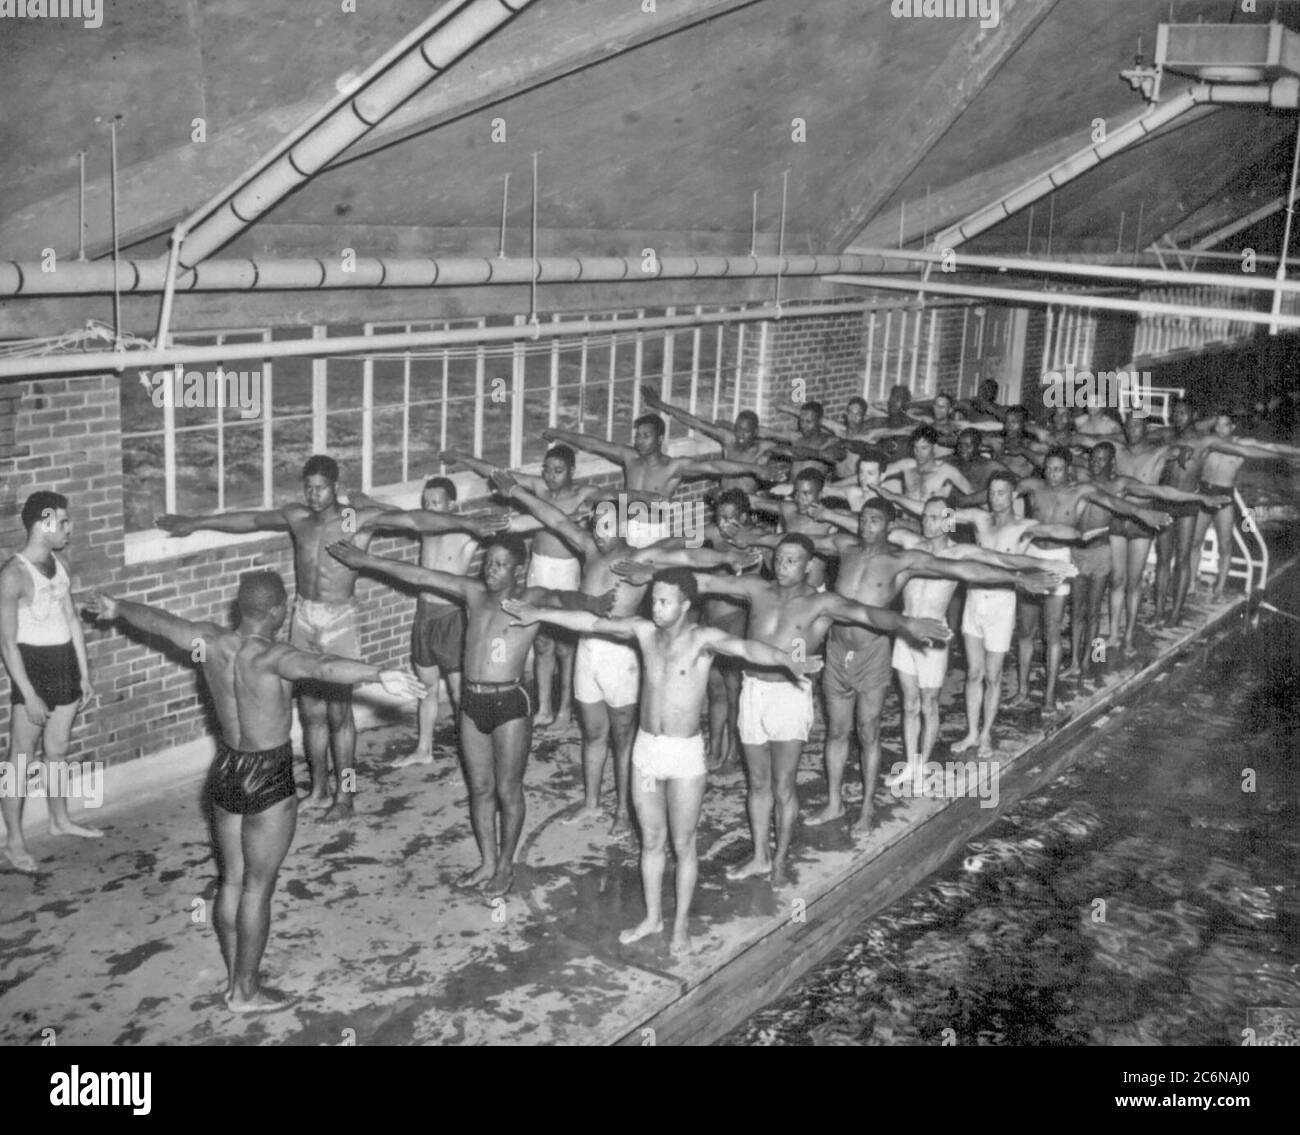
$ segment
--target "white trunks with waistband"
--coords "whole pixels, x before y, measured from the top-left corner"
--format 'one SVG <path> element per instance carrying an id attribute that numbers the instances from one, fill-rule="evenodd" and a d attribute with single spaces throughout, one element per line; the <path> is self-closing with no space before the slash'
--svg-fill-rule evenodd
<path id="1" fill-rule="evenodd" d="M 655 735 L 640 731 L 637 736 L 632 753 L 632 764 L 640 778 L 652 780 L 680 779 L 704 776 L 707 771 L 703 736 L 682 737 Z M 653 790 L 653 786 L 647 786 L 646 790 Z"/>

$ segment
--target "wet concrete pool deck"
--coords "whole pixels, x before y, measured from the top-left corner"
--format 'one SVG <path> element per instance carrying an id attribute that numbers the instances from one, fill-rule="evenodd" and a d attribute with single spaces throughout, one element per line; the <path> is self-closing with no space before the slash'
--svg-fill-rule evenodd
<path id="1" fill-rule="evenodd" d="M 699 830 L 700 875 L 691 928 L 697 952 L 679 963 L 668 953 L 666 936 L 622 947 L 617 932 L 643 917 L 635 838 L 609 839 L 606 823 L 571 824 L 580 796 L 577 731 L 537 733 L 526 779 L 528 813 L 514 892 L 496 901 L 456 890 L 453 881 L 477 861 L 451 729 L 440 727 L 435 765 L 404 769 L 389 767 L 414 741 L 414 721 L 360 734 L 358 817 L 348 825 L 326 826 L 303 816 L 279 880 L 264 967 L 268 983 L 299 998 L 290 1010 L 237 1018 L 220 1003 L 225 973 L 210 920 L 217 876 L 197 778 L 149 799 L 88 814 L 108 834 L 102 841 L 53 840 L 28 829 L 41 874 L 0 873 L 0 1037 L 6 1044 L 38 1044 L 46 1028 L 66 1044 L 563 1044 L 658 1043 L 720 1035 L 737 1010 L 702 1007 L 706 990 L 717 1005 L 748 988 L 759 1005 L 806 969 L 823 945 L 800 947 L 798 936 L 829 910 L 858 918 L 866 908 L 839 900 L 867 879 L 875 909 L 907 881 L 890 859 L 930 871 L 907 849 L 923 828 L 945 827 L 925 861 L 948 855 L 998 814 L 974 801 L 896 798 L 879 788 L 876 829 L 855 846 L 845 822 L 796 829 L 793 885 L 776 892 L 766 880 L 726 881 L 724 871 L 750 854 L 741 773 L 711 776 Z M 1239 595 L 1212 609 L 1195 605 L 1178 631 L 1139 632 L 1136 657 L 1112 660 L 1096 683 L 1062 683 L 1063 703 L 1079 729 L 1124 695 L 1156 678 L 1157 668 L 1211 628 L 1224 626 L 1244 601 Z M 1002 780 L 1052 746 L 1034 712 L 1005 711 L 997 729 Z M 962 669 L 955 658 L 943 695 L 943 730 L 934 761 L 948 760 L 947 744 L 963 735 Z M 804 816 L 825 801 L 820 721 L 798 773 Z M 902 758 L 896 695 L 886 706 L 883 770 Z M 715 1015 L 715 1023 L 678 1035 L 670 1022 Z M 853 816 L 860 796 L 851 779 L 845 794 Z M 664 908 L 672 913 L 670 862 Z"/>

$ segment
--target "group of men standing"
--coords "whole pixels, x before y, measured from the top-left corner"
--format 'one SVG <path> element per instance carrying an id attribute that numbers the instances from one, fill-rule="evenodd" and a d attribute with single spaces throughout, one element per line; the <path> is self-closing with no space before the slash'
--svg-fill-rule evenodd
<path id="1" fill-rule="evenodd" d="M 1109 579 L 1111 641 L 1130 646 L 1141 595 L 1136 588 L 1152 537 L 1163 530 L 1156 605 L 1177 622 L 1189 587 L 1189 554 L 1212 522 L 1227 547 L 1235 472 L 1248 457 L 1300 458 L 1300 449 L 1236 438 L 1225 414 L 1204 434 L 1180 403 L 1168 433 L 1153 439 L 1135 417 L 1115 439 L 1096 415 L 1030 428 L 1023 413 L 985 397 L 973 405 L 984 422 L 957 422 L 949 398 L 922 415 L 894 396 L 877 419 L 855 398 L 841 427 L 826 429 L 820 404 L 799 406 L 797 430 L 764 432 L 748 410 L 729 425 L 706 422 L 646 391 L 645 402 L 722 444 L 715 460 L 666 455 L 664 420 L 653 411 L 635 420 L 632 446 L 552 429 L 540 477 L 509 471 L 450 450 L 441 457 L 488 477 L 516 517 L 458 515 L 453 480 L 429 478 L 418 509 L 392 509 L 359 493 L 341 495 L 337 463 L 317 454 L 303 468 L 304 499 L 277 509 L 158 519 L 166 533 L 288 531 L 297 583 L 293 604 L 276 572 L 250 572 L 240 579 L 235 630 L 99 593 L 91 611 L 191 650 L 195 642 L 221 727 L 210 783 L 222 879 L 217 918 L 232 1011 L 258 1012 L 287 1003 L 258 978 L 276 873 L 290 845 L 300 805 L 333 822 L 352 816 L 356 779 L 351 686 L 378 681 L 395 697 L 419 698 L 417 743 L 398 765 L 431 763 L 440 683 L 453 705 L 480 863 L 457 882 L 493 898 L 509 892 L 525 816 L 523 780 L 534 731 L 575 710 L 582 735 L 583 800 L 574 821 L 600 816 L 605 767 L 614 753 L 614 836 L 639 823 L 646 919 L 620 936 L 628 943 L 663 930 L 662 882 L 670 838 L 677 861 L 673 951 L 689 949 L 688 918 L 697 876 L 695 838 L 708 772 L 740 748 L 746 766 L 752 854 L 726 874 L 787 882 L 798 805 L 795 774 L 815 719 L 814 675 L 825 698 L 827 801 L 807 822 L 820 825 L 845 815 L 842 791 L 853 737 L 861 750 L 863 800 L 851 831 L 870 830 L 881 759 L 880 717 L 893 672 L 902 692 L 905 767 L 891 782 L 919 776 L 939 739 L 938 698 L 947 671 L 950 610 L 958 584 L 967 584 L 961 627 L 967 664 L 967 735 L 951 747 L 988 758 L 1019 605 L 1019 695 L 1026 698 L 1035 634 L 1042 625 L 1048 657 L 1044 709 L 1055 712 L 1065 597 L 1075 595 L 1071 675 L 1084 670 Z M 55 550 L 67 544 L 67 500 L 36 493 L 23 511 L 29 543 L 0 573 L 0 651 L 13 679 L 15 747 L 32 747 L 43 729 L 46 757 L 66 750 L 72 717 L 91 689 L 83 637 Z M 416 589 L 411 674 L 361 663 L 354 587 L 362 571 Z M 703 543 L 627 503 L 662 504 L 695 477 L 721 481 Z M 575 449 L 586 449 L 622 467 L 621 490 L 574 485 Z M 294 785 L 289 734 L 296 685 L 312 787 L 300 804 Z M 418 563 L 368 551 L 380 530 L 420 536 Z M 34 871 L 13 804 L 4 800 L 10 864 Z M 83 836 L 100 834 L 72 823 L 52 799 L 53 829 Z M 789 484 L 772 486 L 776 456 L 789 458 Z M 906 435 L 909 455 L 892 457 L 881 446 Z"/>

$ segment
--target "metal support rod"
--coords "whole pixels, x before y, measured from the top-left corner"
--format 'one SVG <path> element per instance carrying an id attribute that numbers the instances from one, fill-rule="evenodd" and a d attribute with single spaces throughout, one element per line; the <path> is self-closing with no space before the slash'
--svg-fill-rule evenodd
<path id="1" fill-rule="evenodd" d="M 750 257 L 757 256 L 758 195 L 758 191 L 754 191 L 752 195 L 751 218 L 751 240 Z"/>
<path id="2" fill-rule="evenodd" d="M 503 260 L 506 256 L 505 249 L 507 220 L 508 195 L 510 176 L 508 172 L 504 175 L 500 231 L 500 240 L 498 257 Z"/>
<path id="3" fill-rule="evenodd" d="M 537 323 L 536 293 L 539 264 L 537 257 L 537 221 L 538 199 L 538 150 L 532 153 L 532 190 L 531 213 L 531 236 L 530 255 L 533 267 L 530 283 L 530 323 Z"/>
<path id="4" fill-rule="evenodd" d="M 778 246 L 777 254 L 778 264 L 775 286 L 775 306 L 779 312 L 781 305 L 781 282 L 782 278 L 781 265 L 784 255 L 784 243 L 786 220 L 788 181 L 789 169 L 783 171 L 782 182 L 782 194 Z"/>
<path id="5" fill-rule="evenodd" d="M 78 262 L 86 262 L 84 239 L 85 233 L 85 150 L 78 151 L 79 165 L 79 187 Z"/>
<path id="6" fill-rule="evenodd" d="M 1286 214 L 1282 244 L 1276 274 L 1276 281 L 1279 286 L 1284 281 L 1286 276 L 1286 259 L 1288 254 L 1291 229 L 1295 208 L 1295 195 L 1297 180 L 1297 174 L 1300 169 L 1300 126 L 1298 126 L 1296 144 L 1294 152 L 1290 183 L 1287 199 Z M 1282 292 L 1280 287 L 1273 294 L 1272 313 L 1275 317 L 1281 312 Z M 1277 335 L 1279 325 L 1275 322 L 1270 324 L 1269 331 L 1270 335 Z"/>
<path id="7" fill-rule="evenodd" d="M 181 245 L 186 237 L 183 223 L 178 223 L 172 234 L 168 259 L 167 276 L 161 306 L 155 342 L 156 347 L 164 348 L 167 346 L 174 294 L 175 283 Z"/>
<path id="8" fill-rule="evenodd" d="M 110 179 L 112 242 L 114 296 L 114 333 L 120 340 L 121 332 L 118 231 L 116 120 L 110 122 L 111 162 Z"/>

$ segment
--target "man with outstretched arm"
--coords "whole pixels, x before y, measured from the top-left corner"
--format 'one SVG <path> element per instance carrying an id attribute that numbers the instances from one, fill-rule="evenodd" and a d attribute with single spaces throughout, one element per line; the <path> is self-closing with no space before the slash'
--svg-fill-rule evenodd
<path id="1" fill-rule="evenodd" d="M 355 598 L 356 574 L 323 552 L 327 543 L 343 539 L 365 549 L 374 534 L 363 528 L 384 509 L 378 503 L 353 493 L 351 505 L 343 505 L 338 493 L 339 466 L 332 458 L 317 453 L 305 463 L 302 474 L 305 503 L 293 503 L 277 509 L 235 511 L 209 516 L 163 515 L 154 522 L 171 536 L 183 537 L 201 529 L 228 533 L 289 532 L 293 545 L 297 591 L 288 641 L 303 650 L 354 657 L 360 654 L 360 637 Z M 312 778 L 311 793 L 303 803 L 304 808 L 324 807 L 326 823 L 349 819 L 354 812 L 356 734 L 350 687 L 311 683 L 299 689 L 304 740 Z M 327 762 L 332 751 L 337 781 L 334 792 L 330 792 Z"/>
<path id="2" fill-rule="evenodd" d="M 513 883 L 513 863 L 525 816 L 523 781 L 532 736 L 533 699 L 524 682 L 524 671 L 537 629 L 516 627 L 500 608 L 501 599 L 521 597 L 537 603 L 584 603 L 587 599 L 574 593 L 521 587 L 516 575 L 527 557 L 521 536 L 507 533 L 495 535 L 485 542 L 481 581 L 369 554 L 344 541 L 329 545 L 328 552 L 354 572 L 372 571 L 420 588 L 434 589 L 466 606 L 467 620 L 459 727 L 463 767 L 470 794 L 471 823 L 481 856 L 480 866 L 459 878 L 458 884 L 493 897 L 507 894 Z"/>
<path id="3" fill-rule="evenodd" d="M 633 752 L 633 799 L 642 833 L 641 871 L 647 915 L 640 924 L 619 934 L 624 945 L 663 931 L 661 884 L 666 862 L 666 844 L 670 834 L 677 860 L 675 917 L 670 948 L 675 955 L 690 951 L 688 919 L 698 872 L 696 834 L 706 781 L 705 744 L 699 728 L 711 659 L 716 653 L 737 657 L 756 667 L 782 667 L 797 678 L 821 668 L 821 659 L 794 659 L 790 653 L 694 624 L 689 617 L 698 597 L 695 575 L 688 568 L 669 568 L 654 577 L 651 598 L 652 618 L 601 619 L 586 613 L 543 611 L 527 603 L 505 602 L 502 606 L 523 626 L 544 619 L 582 633 L 604 634 L 636 642 L 642 655 L 641 726 Z"/>
<path id="4" fill-rule="evenodd" d="M 759 418 L 753 410 L 744 410 L 737 414 L 732 426 L 707 421 L 659 397 L 648 383 L 641 386 L 642 401 L 650 410 L 664 413 L 719 444 L 722 449 L 722 457 L 727 460 L 754 463 L 760 462 L 774 444 L 759 437 Z M 740 489 L 747 493 L 755 492 L 758 487 L 758 478 L 751 474 L 721 478 L 722 490 Z"/>
<path id="5" fill-rule="evenodd" d="M 775 886 L 789 882 L 789 851 L 798 809 L 796 776 L 799 760 L 812 728 L 814 717 L 812 679 L 804 677 L 792 682 L 784 672 L 753 666 L 744 668 L 739 711 L 739 733 L 748 775 L 747 809 L 754 850 L 749 860 L 726 871 L 729 880 L 769 874 Z M 951 633 L 942 619 L 912 619 L 887 609 L 868 607 L 833 592 L 817 592 L 807 581 L 807 567 L 815 552 L 812 540 L 800 534 L 786 534 L 774 548 L 774 580 L 752 577 L 728 578 L 696 572 L 695 580 L 701 593 L 723 594 L 747 603 L 751 611 L 748 637 L 801 660 L 819 654 L 832 623 L 848 623 L 909 638 L 921 645 L 930 640 L 945 644 Z M 640 580 L 647 565 L 619 565 L 614 569 L 625 578 Z M 776 856 L 771 855 L 769 838 L 774 803 L 777 821 Z"/>
<path id="6" fill-rule="evenodd" d="M 419 679 L 429 690 L 429 695 L 420 701 L 417 712 L 417 741 L 414 750 L 393 762 L 393 768 L 432 764 L 434 727 L 439 711 L 439 681 L 445 678 L 453 719 L 459 702 L 465 619 L 463 609 L 454 603 L 444 603 L 422 591 L 418 596 L 412 632 L 412 664 Z M 363 521 L 364 531 L 395 530 L 421 537 L 420 566 L 465 576 L 479 547 L 479 542 L 505 526 L 505 517 L 466 517 L 450 512 L 457 496 L 455 484 L 446 477 L 430 477 L 423 487 L 420 509 L 389 509 Z"/>
<path id="7" fill-rule="evenodd" d="M 89 606 L 104 621 L 116 620 L 168 642 L 199 661 L 218 719 L 217 755 L 207 783 L 213 808 L 220 877 L 215 923 L 228 974 L 225 1002 L 234 1013 L 253 1013 L 287 1008 L 293 999 L 260 983 L 260 963 L 269 936 L 271 896 L 296 826 L 297 804 L 290 739 L 293 682 L 311 680 L 349 686 L 378 681 L 393 696 L 410 699 L 424 697 L 427 689 L 409 674 L 326 653 L 304 651 L 274 640 L 286 617 L 287 595 L 279 574 L 263 569 L 240 576 L 237 600 L 239 627 L 233 630 L 209 622 L 188 620 L 151 606 L 97 592 Z"/>
<path id="8" fill-rule="evenodd" d="M 574 663 L 574 644 L 570 635 L 554 636 L 544 629 L 533 643 L 539 703 L 533 727 L 544 728 L 558 720 L 562 725 L 571 718 Z M 572 482 L 577 459 L 573 449 L 566 445 L 551 446 L 543 458 L 540 477 L 511 470 L 511 474 L 528 490 L 574 519 L 585 513 L 593 500 L 606 491 L 594 485 L 577 486 Z M 582 566 L 566 543 L 529 516 L 517 516 L 509 521 L 510 531 L 533 534 L 526 580 L 527 585 L 562 591 L 578 589 Z M 440 454 L 444 464 L 459 463 L 488 480 L 503 470 L 492 464 L 451 449 Z M 557 668 L 560 688 L 558 703 L 553 700 Z"/>
<path id="9" fill-rule="evenodd" d="M 637 717 L 639 667 L 635 651 L 629 645 L 594 634 L 579 637 L 575 667 L 574 690 L 582 736 L 584 804 L 575 821 L 602 815 L 600 797 L 608 751 L 612 743 L 615 759 L 616 805 L 611 836 L 630 830 L 630 764 Z M 597 501 L 589 528 L 575 523 L 560 509 L 526 489 L 511 473 L 497 472 L 492 483 L 507 499 L 528 511 L 575 552 L 583 566 L 579 590 L 594 600 L 613 591 L 613 604 L 607 615 L 620 619 L 638 613 L 649 579 L 636 586 L 624 582 L 611 570 L 618 561 L 655 558 L 663 564 L 704 568 L 722 566 L 742 567 L 758 560 L 758 554 L 728 547 L 725 551 L 686 548 L 681 538 L 668 538 L 639 549 L 631 547 L 619 527 L 613 502 Z"/>
<path id="10" fill-rule="evenodd" d="M 666 429 L 662 418 L 653 413 L 643 415 L 634 421 L 633 446 L 628 446 L 606 441 L 589 435 L 552 429 L 543 431 L 543 439 L 560 442 L 595 453 L 622 467 L 625 474 L 625 495 L 651 506 L 668 503 L 682 480 L 693 477 L 717 478 L 750 476 L 763 477 L 766 470 L 754 463 L 717 459 L 672 458 L 661 451 Z M 649 519 L 629 515 L 626 538 L 631 547 L 642 547 L 670 535 L 668 523 L 660 517 L 656 521 L 652 506 Z"/>

